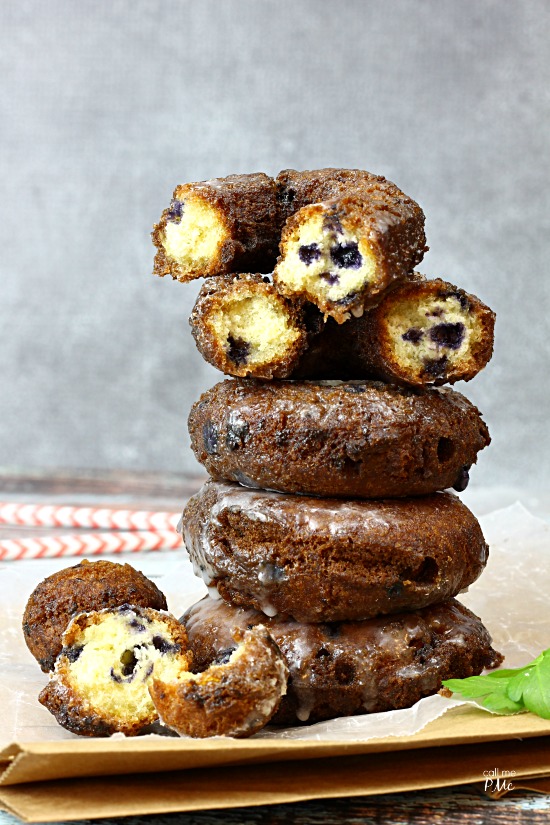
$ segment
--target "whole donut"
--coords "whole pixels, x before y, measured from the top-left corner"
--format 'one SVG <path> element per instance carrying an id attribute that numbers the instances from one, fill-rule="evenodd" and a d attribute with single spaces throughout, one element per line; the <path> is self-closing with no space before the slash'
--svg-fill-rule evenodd
<path id="1" fill-rule="evenodd" d="M 477 453 L 491 442 L 488 430 L 476 407 L 456 391 L 449 389 L 412 390 L 374 382 L 324 382 L 290 381 L 266 382 L 250 379 L 235 379 L 222 382 L 205 392 L 191 410 L 189 421 L 191 444 L 196 457 L 215 480 L 235 481 L 246 486 L 285 492 L 348 498 L 379 498 L 423 495 L 451 487 L 461 490 L 467 486 L 469 466 L 477 461 Z"/>
<path id="2" fill-rule="evenodd" d="M 233 605 L 260 610 L 271 616 L 283 613 L 303 622 L 364 620 L 378 615 L 416 609 L 447 600 L 477 580 L 487 561 L 488 549 L 476 518 L 456 496 L 445 492 L 414 499 L 392 499 L 371 501 L 309 498 L 247 489 L 235 484 L 209 482 L 186 504 L 181 521 L 184 540 L 196 573 L 204 579 L 212 596 L 221 597 Z"/>

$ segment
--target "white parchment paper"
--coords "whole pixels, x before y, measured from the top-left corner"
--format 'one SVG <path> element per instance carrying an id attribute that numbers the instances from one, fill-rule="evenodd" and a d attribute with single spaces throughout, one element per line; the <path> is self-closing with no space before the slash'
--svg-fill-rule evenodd
<path id="1" fill-rule="evenodd" d="M 505 667 L 520 667 L 550 646 L 550 524 L 532 516 L 520 503 L 480 518 L 480 522 L 491 549 L 488 565 L 481 577 L 460 600 L 482 619 L 492 635 L 494 647 L 505 654 Z M 47 741 L 78 738 L 57 725 L 55 719 L 36 700 L 47 679 L 25 646 L 21 626 L 21 619 L 28 596 L 42 578 L 71 563 L 66 560 L 6 562 L 0 568 L 1 625 L 0 630 L 0 706 L 1 710 L 0 747 L 12 742 Z M 287 729 L 267 728 L 256 736 L 292 739 L 329 740 L 365 740 L 378 737 L 412 735 L 450 708 L 462 703 L 437 696 L 425 698 L 410 709 L 332 720 L 308 726 Z M 190 563 L 178 552 L 128 558 L 129 563 L 153 576 L 167 597 L 169 609 L 177 616 L 206 593 L 203 583 L 194 577 Z"/>

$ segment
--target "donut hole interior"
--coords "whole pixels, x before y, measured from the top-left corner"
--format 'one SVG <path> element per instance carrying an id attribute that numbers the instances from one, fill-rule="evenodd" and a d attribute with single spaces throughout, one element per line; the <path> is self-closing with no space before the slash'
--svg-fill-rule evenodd
<path id="1" fill-rule="evenodd" d="M 292 324 L 286 307 L 277 296 L 263 293 L 251 292 L 240 292 L 238 296 L 227 298 L 220 309 L 212 313 L 209 324 L 214 335 L 225 351 L 227 359 L 237 367 L 255 366 L 272 362 L 281 358 L 295 343 L 301 334 L 301 330 Z"/>
<path id="2" fill-rule="evenodd" d="M 337 219 L 332 220 L 323 206 L 315 206 L 311 215 L 300 222 L 284 245 L 284 255 L 276 269 L 277 281 L 285 285 L 289 291 L 306 292 L 313 304 L 318 300 L 336 302 L 362 291 L 366 285 L 376 284 L 378 280 L 377 261 L 374 251 L 369 242 L 354 229 L 348 229 Z"/>
<path id="3" fill-rule="evenodd" d="M 70 682 L 77 693 L 102 715 L 125 719 L 146 717 L 155 711 L 147 689 L 152 675 L 175 676 L 187 665 L 187 659 L 181 655 L 179 645 L 173 644 L 162 621 L 149 619 L 131 612 L 99 614 L 97 623 L 91 623 L 82 631 L 79 645 L 82 649 L 77 659 L 69 664 Z"/>
<path id="4" fill-rule="evenodd" d="M 216 258 L 225 241 L 229 238 L 229 232 L 222 214 L 219 210 L 196 193 L 188 193 L 183 200 L 172 202 L 178 204 L 177 210 L 170 210 L 164 231 L 163 246 L 168 257 L 176 262 L 184 269 L 194 270 L 198 267 L 206 267 L 212 258 Z"/>
<path id="5" fill-rule="evenodd" d="M 419 569 L 415 574 L 414 578 L 417 583 L 430 584 L 436 582 L 439 572 L 439 567 L 436 561 L 431 557 L 426 557 L 423 561 Z"/>
<path id="6" fill-rule="evenodd" d="M 435 290 L 433 294 L 413 295 L 391 303 L 390 308 L 384 320 L 386 334 L 392 345 L 394 361 L 406 373 L 412 374 L 415 378 L 428 377 L 435 379 L 449 375 L 453 370 L 467 369 L 472 361 L 472 348 L 481 338 L 481 326 L 477 315 L 461 294 L 443 296 Z"/>
<path id="7" fill-rule="evenodd" d="M 440 463 L 445 463 L 452 459 L 456 451 L 454 441 L 447 437 L 441 437 L 438 442 L 437 447 L 437 458 Z"/>

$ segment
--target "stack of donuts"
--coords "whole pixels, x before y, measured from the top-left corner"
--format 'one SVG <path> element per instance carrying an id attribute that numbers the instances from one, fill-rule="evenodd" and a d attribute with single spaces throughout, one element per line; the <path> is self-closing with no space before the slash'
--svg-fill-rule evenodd
<path id="1" fill-rule="evenodd" d="M 391 182 L 361 170 L 326 169 L 308 172 L 282 171 L 275 179 L 263 174 L 240 175 L 177 187 L 152 236 L 157 249 L 155 272 L 184 282 L 206 277 L 189 320 L 200 354 L 229 377 L 205 393 L 192 409 L 189 420 L 192 449 L 212 477 L 187 504 L 181 521 L 184 540 L 196 573 L 205 581 L 209 594 L 183 616 L 196 671 L 227 660 L 235 648 L 234 631 L 264 624 L 282 653 L 289 671 L 288 689 L 272 722 L 289 725 L 409 706 L 440 688 L 442 680 L 474 675 L 501 662 L 481 621 L 453 598 L 478 578 L 487 562 L 488 549 L 476 518 L 449 488 L 464 491 L 479 451 L 489 444 L 489 432 L 478 411 L 462 394 L 442 385 L 473 378 L 492 356 L 494 313 L 475 296 L 442 279 L 428 279 L 415 270 L 426 250 L 423 210 Z"/>

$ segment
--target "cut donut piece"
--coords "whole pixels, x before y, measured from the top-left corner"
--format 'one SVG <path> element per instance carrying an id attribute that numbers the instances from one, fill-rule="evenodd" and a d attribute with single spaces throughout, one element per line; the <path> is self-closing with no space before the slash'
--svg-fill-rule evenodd
<path id="1" fill-rule="evenodd" d="M 390 290 L 378 305 L 359 318 L 339 326 L 330 319 L 302 356 L 292 378 L 340 378 L 351 379 L 380 378 L 390 382 L 416 386 L 433 385 L 471 380 L 490 360 L 493 348 L 495 314 L 475 296 L 442 279 L 426 280 L 415 272 L 415 280 L 401 284 Z"/>
<path id="2" fill-rule="evenodd" d="M 169 614 L 151 609 L 124 605 L 117 608 L 78 614 L 72 619 L 63 636 L 63 646 L 48 684 L 40 693 L 39 700 L 55 717 L 59 724 L 75 734 L 90 736 L 107 736 L 117 732 L 132 736 L 159 718 L 147 689 L 153 674 L 172 679 L 189 669 L 190 661 L 187 651 L 187 635 L 185 629 Z"/>
<path id="3" fill-rule="evenodd" d="M 493 349 L 495 314 L 476 297 L 441 279 L 417 281 L 402 285 L 389 295 L 372 311 L 364 322 L 365 330 L 366 357 L 371 359 L 374 374 L 387 380 L 403 382 L 415 385 L 453 383 L 459 380 L 470 381 L 490 360 Z"/>
<path id="4" fill-rule="evenodd" d="M 303 207 L 288 220 L 282 234 L 279 259 L 274 272 L 274 283 L 283 295 L 302 297 L 315 304 L 324 315 L 333 317 L 339 324 L 353 316 L 360 316 L 365 308 L 378 303 L 381 295 L 392 283 L 407 277 L 422 258 L 425 248 L 424 215 L 417 205 L 397 190 L 393 192 L 368 185 L 353 195 Z"/>
<path id="5" fill-rule="evenodd" d="M 200 292 L 189 320 L 198 349 L 205 359 L 226 374 L 242 377 L 278 378 L 285 377 L 292 372 L 307 341 L 306 331 L 301 303 L 294 304 L 279 294 L 272 284 L 260 275 L 244 274 L 207 279 Z"/>
<path id="6" fill-rule="evenodd" d="M 226 655 L 222 654 L 201 674 L 181 673 L 176 680 L 155 676 L 149 688 L 152 699 L 163 723 L 180 734 L 198 738 L 218 736 L 247 737 L 264 727 L 276 712 L 286 691 L 288 672 L 283 656 L 265 627 L 257 624 L 253 629 L 236 628 L 232 635 L 232 650 Z"/>
<path id="7" fill-rule="evenodd" d="M 153 273 L 161 277 L 168 274 L 174 279 L 184 282 L 197 278 L 237 271 L 270 272 L 274 266 L 280 233 L 277 215 L 276 185 L 272 178 L 262 173 L 253 173 L 176 186 L 170 207 L 165 209 L 158 224 L 153 229 L 152 238 L 157 250 Z"/>

